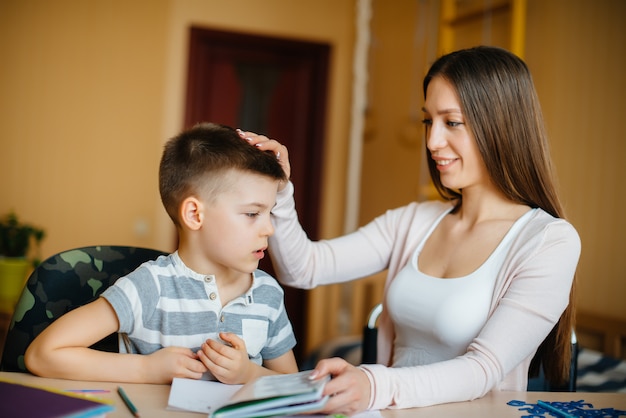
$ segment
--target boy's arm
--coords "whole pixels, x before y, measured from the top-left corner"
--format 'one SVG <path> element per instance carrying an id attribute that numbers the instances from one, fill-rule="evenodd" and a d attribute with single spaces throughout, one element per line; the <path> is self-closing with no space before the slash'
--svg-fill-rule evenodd
<path id="1" fill-rule="evenodd" d="M 109 303 L 101 297 L 94 301 L 71 311 L 62 316 L 45 329 L 29 346 L 25 355 L 26 366 L 31 372 L 40 376 L 80 380 L 150 383 L 170 383 L 173 377 L 182 377 L 199 378 L 206 369 L 190 350 L 178 347 L 169 347 L 148 355 L 110 353 L 87 348 L 108 335 L 117 331 L 119 326 L 117 316 Z"/>
<path id="2" fill-rule="evenodd" d="M 198 352 L 199 359 L 206 365 L 209 370 L 217 379 L 223 383 L 232 384 L 244 384 L 261 376 L 274 374 L 293 373 L 298 371 L 296 360 L 292 350 L 291 350 L 276 358 L 269 360 L 264 360 L 263 366 L 256 364 L 249 359 L 244 340 L 232 333 L 220 333 L 220 338 L 228 344 L 213 340 L 207 340 Z"/>
<path id="3" fill-rule="evenodd" d="M 284 374 L 289 373 L 294 373 L 298 372 L 298 369 L 294 354 L 292 350 L 289 351 L 278 357 L 273 359 L 264 360 L 263 364 L 265 368 L 275 372 Z"/>

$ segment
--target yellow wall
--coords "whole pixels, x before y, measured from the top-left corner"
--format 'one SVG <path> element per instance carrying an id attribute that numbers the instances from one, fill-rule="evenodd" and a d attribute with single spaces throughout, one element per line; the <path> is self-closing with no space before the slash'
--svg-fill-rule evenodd
<path id="1" fill-rule="evenodd" d="M 626 65 L 626 2 L 621 0 L 530 0 L 528 4 L 528 21 L 526 59 L 535 76 L 536 85 L 543 108 L 567 214 L 578 230 L 582 240 L 582 253 L 579 265 L 579 309 L 603 314 L 626 320 L 626 258 L 624 254 L 626 191 L 624 158 L 626 154 L 626 132 L 622 123 L 626 114 L 624 69 Z"/>
<path id="2" fill-rule="evenodd" d="M 129 2 L 26 1 L 0 1 L 0 92 L 0 215 L 14 209 L 23 220 L 42 226 L 47 232 L 42 251 L 44 257 L 63 249 L 96 243 L 150 245 L 154 242 L 154 223 L 158 200 L 156 181 L 164 95 L 165 55 L 163 46 L 166 40 L 167 2 L 146 0 Z M 141 232 L 142 222 L 149 230 Z"/>
<path id="3" fill-rule="evenodd" d="M 44 227 L 48 235 L 43 244 L 42 256 L 46 257 L 61 250 L 84 245 L 103 244 L 143 245 L 168 250 L 174 249 L 173 229 L 161 206 L 158 194 L 157 173 L 162 143 L 179 131 L 183 124 L 188 28 L 192 24 L 246 32 L 327 42 L 332 48 L 329 84 L 326 161 L 322 234 L 331 234 L 341 230 L 345 189 L 345 166 L 349 120 L 350 86 L 354 7 L 352 1 L 222 0 L 80 0 L 38 1 L 4 0 L 0 4 L 0 126 L 0 215 L 14 208 L 22 219 Z"/>

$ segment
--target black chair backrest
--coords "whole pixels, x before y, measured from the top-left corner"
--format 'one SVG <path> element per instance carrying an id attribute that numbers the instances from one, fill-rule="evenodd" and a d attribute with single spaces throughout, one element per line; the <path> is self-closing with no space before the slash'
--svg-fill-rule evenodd
<path id="1" fill-rule="evenodd" d="M 0 364 L 0 370 L 7 371 L 27 372 L 24 362 L 24 354 L 31 341 L 44 329 L 66 312 L 95 300 L 101 293 L 119 278 L 134 270 L 143 262 L 155 259 L 167 253 L 153 249 L 123 246 L 88 246 L 61 252 L 47 259 L 38 266 L 29 277 L 18 301 L 10 323 Z M 114 352 L 118 352 L 118 340 L 116 332 L 95 344 L 91 348 Z"/>
<path id="2" fill-rule="evenodd" d="M 367 323 L 363 329 L 362 357 L 361 362 L 363 364 L 375 364 L 377 360 L 377 338 L 378 334 L 377 321 L 382 311 L 383 307 L 382 303 L 378 303 L 370 312 Z"/>

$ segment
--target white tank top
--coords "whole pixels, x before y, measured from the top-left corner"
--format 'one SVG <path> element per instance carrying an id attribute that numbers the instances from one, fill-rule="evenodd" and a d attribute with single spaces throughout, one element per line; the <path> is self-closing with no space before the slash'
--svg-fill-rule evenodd
<path id="1" fill-rule="evenodd" d="M 530 210 L 516 221 L 490 256 L 478 269 L 464 277 L 443 279 L 423 274 L 418 267 L 418 257 L 426 241 L 441 220 L 448 212 L 441 215 L 434 223 L 407 264 L 399 273 L 390 285 L 385 303 L 386 308 L 394 325 L 395 333 L 393 367 L 423 365 L 454 358 L 465 353 L 471 341 L 477 336 L 487 320 L 494 289 L 495 281 L 512 241 L 529 218 L 533 210 Z"/>

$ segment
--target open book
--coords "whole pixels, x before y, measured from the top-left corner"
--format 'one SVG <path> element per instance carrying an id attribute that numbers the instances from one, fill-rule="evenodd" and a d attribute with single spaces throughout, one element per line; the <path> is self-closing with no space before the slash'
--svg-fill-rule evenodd
<path id="1" fill-rule="evenodd" d="M 330 380 L 330 376 L 315 381 L 309 378 L 311 371 L 304 371 L 299 373 L 264 376 L 241 387 L 230 399 L 226 404 L 216 409 L 210 414 L 210 418 L 232 418 L 267 417 L 281 415 L 290 415 L 322 409 L 328 399 L 328 396 L 322 396 L 323 387 Z"/>

